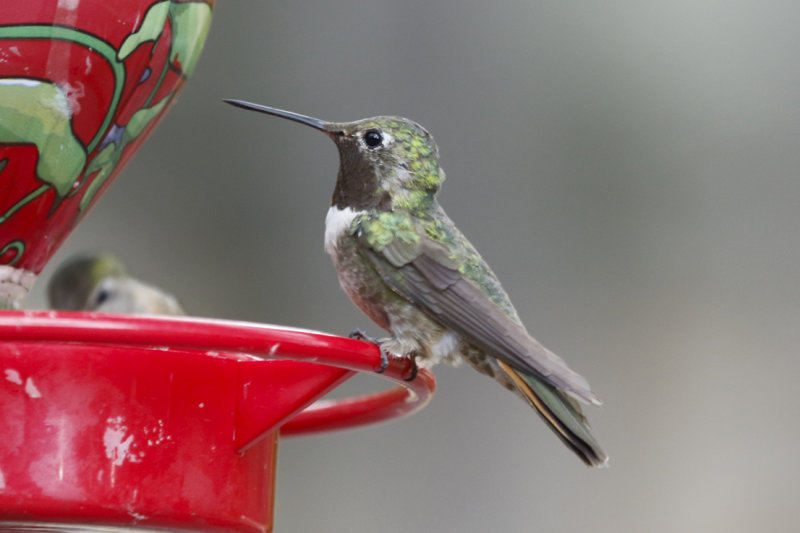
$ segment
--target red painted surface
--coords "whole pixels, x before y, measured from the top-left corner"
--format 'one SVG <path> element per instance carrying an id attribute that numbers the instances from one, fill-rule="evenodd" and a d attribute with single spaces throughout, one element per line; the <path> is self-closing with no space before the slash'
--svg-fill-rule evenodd
<path id="1" fill-rule="evenodd" d="M 193 35 L 192 21 L 208 21 L 213 0 L 187 2 L 151 0 L 27 0 L 5 3 L 0 10 L 0 88 L 27 87 L 37 83 L 57 86 L 63 98 L 44 101 L 30 96 L 37 91 L 13 92 L 16 101 L 9 101 L 9 91 L 0 94 L 0 105 L 20 109 L 22 114 L 10 121 L 6 114 L 0 122 L 0 265 L 8 265 L 38 274 L 69 233 L 107 187 L 161 119 L 191 73 L 192 57 L 201 51 L 205 34 Z M 49 139 L 24 131 L 49 113 L 41 108 L 58 108 L 67 120 L 50 129 Z M 85 155 L 85 163 L 75 172 L 63 157 L 71 151 L 51 149 L 64 145 L 65 129 L 74 135 L 74 148 Z M 203 16 L 181 18 L 182 6 L 191 5 Z M 54 175 L 40 173 L 36 168 L 44 159 Z M 146 119 L 132 120 L 138 111 L 151 109 Z M 39 150 L 49 142 L 51 150 Z"/>
<path id="2" fill-rule="evenodd" d="M 380 367 L 379 351 L 371 344 L 321 333 L 241 322 L 165 317 L 134 317 L 82 313 L 0 312 L 0 522 L 25 522 L 182 529 L 190 531 L 271 531 L 275 457 L 279 431 L 294 434 L 346 428 L 412 414 L 426 405 L 436 385 L 431 374 L 423 370 L 408 383 L 414 364 L 408 359 L 394 360 L 382 376 L 402 386 L 375 395 L 311 404 L 356 371 L 372 372 Z"/>

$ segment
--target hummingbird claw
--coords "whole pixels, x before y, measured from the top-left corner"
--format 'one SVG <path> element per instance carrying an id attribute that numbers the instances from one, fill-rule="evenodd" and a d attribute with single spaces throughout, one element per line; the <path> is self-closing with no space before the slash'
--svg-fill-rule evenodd
<path id="1" fill-rule="evenodd" d="M 415 362 L 413 363 L 411 370 L 411 374 L 409 377 L 405 378 L 404 377 L 404 381 L 409 382 L 413 381 L 417 376 L 418 372 L 418 367 Z"/>
<path id="2" fill-rule="evenodd" d="M 377 340 L 374 338 L 368 336 L 363 330 L 359 328 L 355 328 L 349 333 L 348 337 L 352 339 L 361 340 L 365 340 L 377 344 Z"/>
<path id="3" fill-rule="evenodd" d="M 355 328 L 349 333 L 349 338 L 368 342 L 376 345 L 379 349 L 380 353 L 381 365 L 379 369 L 374 372 L 379 374 L 385 372 L 389 365 L 389 361 L 388 354 L 382 346 L 381 342 L 376 338 L 368 336 L 361 328 Z M 416 376 L 416 370 L 413 375 Z"/>
<path id="4" fill-rule="evenodd" d="M 387 353 L 382 346 L 378 345 L 380 353 L 381 362 L 381 366 L 379 370 L 376 370 L 376 373 L 381 374 L 388 368 L 389 364 L 389 359 Z"/>

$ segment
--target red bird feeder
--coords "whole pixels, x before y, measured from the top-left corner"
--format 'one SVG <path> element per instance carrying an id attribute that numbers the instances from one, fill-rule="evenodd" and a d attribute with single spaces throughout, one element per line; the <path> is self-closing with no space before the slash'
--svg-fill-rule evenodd
<path id="1" fill-rule="evenodd" d="M 0 528 L 36 527 L 49 529 L 129 527 L 199 531 L 266 532 L 272 528 L 275 463 L 279 436 L 348 428 L 408 415 L 424 407 L 434 393 L 433 375 L 423 369 L 410 381 L 416 369 L 411 359 L 395 359 L 381 376 L 400 385 L 385 392 L 354 399 L 315 401 L 357 372 L 374 372 L 381 366 L 378 347 L 359 341 L 310 331 L 219 320 L 119 316 L 83 313 L 23 312 L 0 312 L 0 369 L 4 377 L 0 391 Z"/>

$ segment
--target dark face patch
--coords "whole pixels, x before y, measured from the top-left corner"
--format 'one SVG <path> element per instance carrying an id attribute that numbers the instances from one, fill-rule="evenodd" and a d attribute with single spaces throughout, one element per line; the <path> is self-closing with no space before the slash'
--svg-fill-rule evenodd
<path id="1" fill-rule="evenodd" d="M 359 210 L 368 209 L 388 209 L 390 205 L 390 198 L 388 192 L 378 193 L 379 181 L 375 164 L 362 153 L 357 139 L 344 135 L 335 138 L 340 157 L 340 166 L 335 189 L 333 195 L 332 204 L 341 209 L 348 207 Z"/>

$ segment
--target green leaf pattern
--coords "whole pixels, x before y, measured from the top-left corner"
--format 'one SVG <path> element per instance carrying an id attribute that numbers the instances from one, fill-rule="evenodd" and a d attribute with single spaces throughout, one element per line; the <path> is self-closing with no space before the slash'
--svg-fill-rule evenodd
<path id="1" fill-rule="evenodd" d="M 76 136 L 72 121 L 74 112 L 67 93 L 57 84 L 51 81 L 22 77 L 0 78 L 0 143 L 35 145 L 38 151 L 36 177 L 44 184 L 26 195 L 0 215 L 0 226 L 23 207 L 51 189 L 56 193 L 56 199 L 51 210 L 59 208 L 61 199 L 80 194 L 79 212 L 85 211 L 119 163 L 127 146 L 141 135 L 166 108 L 175 94 L 175 90 L 153 102 L 164 80 L 168 68 L 179 72 L 184 79 L 194 70 L 210 25 L 212 5 L 205 1 L 174 2 L 170 0 L 163 0 L 152 4 L 136 29 L 124 39 L 118 50 L 114 50 L 108 43 L 78 29 L 61 26 L 35 25 L 0 26 L 0 39 L 62 40 L 81 45 L 105 58 L 113 72 L 115 83 L 109 111 L 87 146 Z M 120 100 L 126 76 L 124 61 L 142 45 L 160 40 L 168 23 L 172 27 L 169 59 L 143 108 L 134 113 L 126 124 L 112 124 L 112 118 L 119 112 Z M 20 239 L 8 244 L 18 251 L 12 262 L 18 262 L 26 246 Z M 0 180 L 13 178 L 2 174 L 8 161 L 2 160 L 0 164 Z"/>

